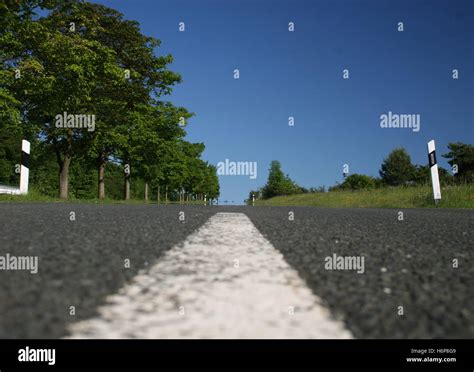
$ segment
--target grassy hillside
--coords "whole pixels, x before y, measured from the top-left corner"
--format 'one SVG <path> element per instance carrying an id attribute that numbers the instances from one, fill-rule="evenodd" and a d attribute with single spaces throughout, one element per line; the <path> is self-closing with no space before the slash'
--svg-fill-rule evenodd
<path id="1" fill-rule="evenodd" d="M 431 186 L 420 186 L 416 187 L 391 187 L 369 190 L 347 191 L 335 191 L 323 193 L 316 193 L 300 194 L 288 196 L 280 196 L 265 200 L 258 200 L 255 205 L 282 206 L 309 206 L 332 207 L 366 207 L 389 208 L 408 208 L 435 207 L 432 195 Z M 474 184 L 469 185 L 451 186 L 442 187 L 442 200 L 438 207 L 449 208 L 474 208 Z"/>

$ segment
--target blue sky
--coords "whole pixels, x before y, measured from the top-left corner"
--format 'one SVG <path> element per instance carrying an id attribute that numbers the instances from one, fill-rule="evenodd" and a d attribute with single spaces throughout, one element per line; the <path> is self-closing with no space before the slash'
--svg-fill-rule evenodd
<path id="1" fill-rule="evenodd" d="M 213 164 L 229 159 L 235 161 L 257 161 L 259 175 L 254 181 L 247 176 L 220 176 L 221 201 L 242 203 L 249 191 L 265 184 L 271 160 L 280 160 L 285 171 L 301 186 L 332 185 L 342 180 L 342 164 L 349 164 L 350 172 L 378 176 L 381 162 L 396 147 L 405 147 L 416 164 L 427 164 L 426 142 L 436 139 L 439 165 L 449 168 L 440 154 L 447 152 L 447 143 L 458 141 L 474 144 L 474 2 L 466 0 L 394 1 L 379 0 L 363 1 L 336 0 L 314 1 L 292 0 L 114 0 L 95 1 L 119 10 L 129 19 L 139 21 L 144 34 L 160 39 L 162 43 L 156 54 L 173 54 L 174 62 L 170 68 L 182 74 L 183 81 L 167 99 L 196 113 L 187 126 L 188 141 L 206 143 L 203 158 Z M 389 112 L 404 114 L 420 114 L 421 130 L 380 128 L 380 115 Z M 342 79 L 342 69 L 349 69 L 350 79 Z M 295 32 L 288 32 L 288 22 L 295 22 Z M 404 32 L 397 32 L 397 22 L 404 22 Z M 459 69 L 459 79 L 452 79 L 452 69 Z M 179 32 L 178 23 L 185 22 L 186 32 Z M 240 79 L 234 79 L 233 69 L 240 69 Z M 294 127 L 288 125 L 288 116 L 296 118 Z"/>

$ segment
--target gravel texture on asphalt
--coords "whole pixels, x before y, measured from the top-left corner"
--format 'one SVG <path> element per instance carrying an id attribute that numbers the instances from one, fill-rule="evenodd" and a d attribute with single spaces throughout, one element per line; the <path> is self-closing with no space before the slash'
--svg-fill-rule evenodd
<path id="1" fill-rule="evenodd" d="M 106 304 L 99 308 L 100 316 L 72 324 L 69 328 L 72 338 L 138 338 L 247 339 L 296 338 L 300 339 L 317 338 L 345 339 L 352 337 L 340 321 L 333 319 L 329 311 L 320 305 L 321 301 L 307 286 L 294 269 L 290 267 L 281 254 L 254 226 L 244 213 L 216 213 L 199 229 L 169 251 L 152 267 L 142 271 L 134 278 L 132 283 L 120 289 L 119 293 L 107 297 Z"/>
<path id="2" fill-rule="evenodd" d="M 356 338 L 474 338 L 474 210 L 426 209 L 337 209 L 302 207 L 253 207 L 245 210 L 255 225 L 274 246 L 281 251 L 289 264 L 294 267 L 318 296 L 322 298 L 335 316 L 344 318 L 347 327 Z M 353 271 L 325 270 L 325 258 L 334 254 L 341 256 L 365 256 L 365 270 L 362 275 Z M 289 212 L 294 212 L 294 221 L 289 221 Z M 458 259 L 458 268 L 453 267 L 453 259 Z M 403 211 L 403 221 L 399 220 L 399 211 Z M 399 306 L 403 306 L 403 315 L 399 315 Z"/>
<path id="3" fill-rule="evenodd" d="M 0 255 L 38 256 L 39 268 L 37 275 L 26 271 L 0 271 L 0 338 L 56 338 L 64 336 L 66 324 L 96 315 L 96 310 L 106 295 L 114 293 L 138 273 L 140 269 L 152 264 L 165 252 L 175 244 L 183 240 L 216 212 L 212 209 L 198 206 L 160 205 L 102 205 L 59 203 L 44 204 L 0 203 Z M 184 211 L 185 223 L 179 221 L 179 211 Z M 70 306 L 75 306 L 75 316 L 70 316 Z M 70 220 L 70 212 L 75 212 L 75 221 Z M 130 268 L 125 268 L 126 259 L 130 259 Z"/>
<path id="4" fill-rule="evenodd" d="M 71 323 L 95 317 L 106 296 L 115 294 L 143 269 L 155 264 L 173 246 L 183 241 L 217 212 L 232 212 L 245 213 L 261 233 L 282 253 L 284 258 L 330 310 L 335 318 L 343 320 L 347 329 L 357 338 L 474 338 L 474 210 L 405 209 L 402 222 L 396 209 L 338 209 L 293 207 L 215 207 L 168 205 L 103 205 L 60 203 L 0 203 L 0 255 L 39 256 L 39 270 L 37 274 L 24 271 L 0 271 L 0 338 L 55 338 L 67 336 L 67 326 Z M 360 274 L 353 270 L 325 270 L 325 258 L 333 256 L 364 256 L 364 273 Z M 185 223 L 179 220 L 179 211 L 185 212 Z M 70 306 L 75 306 L 76 316 L 70 316 Z M 123 267 L 126 259 L 130 259 L 130 268 Z M 75 212 L 75 221 L 70 220 L 71 211 Z M 289 219 L 289 211 L 294 212 L 294 220 Z M 458 260 L 458 268 L 453 267 L 453 259 Z"/>

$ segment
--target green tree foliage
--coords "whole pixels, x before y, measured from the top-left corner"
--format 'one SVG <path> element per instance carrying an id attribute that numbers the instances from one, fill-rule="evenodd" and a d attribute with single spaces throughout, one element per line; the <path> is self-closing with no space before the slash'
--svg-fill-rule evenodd
<path id="1" fill-rule="evenodd" d="M 17 34 L 27 32 L 31 24 L 32 8 L 39 5 L 41 1 L 33 1 L 13 2 L 0 2 L 0 114 L 0 180 L 6 183 L 11 184 L 18 182 L 18 177 L 15 171 L 15 165 L 20 162 L 19 151 L 24 132 L 21 126 L 20 115 L 20 102 L 11 90 L 18 72 L 13 67 L 13 61 L 21 57 L 24 47 Z"/>
<path id="2" fill-rule="evenodd" d="M 424 185 L 431 184 L 431 176 L 430 169 L 429 165 L 416 165 L 414 174 L 413 181 L 416 185 Z M 438 167 L 438 172 L 441 185 L 445 185 L 452 184 L 453 178 L 451 174 L 445 169 L 439 166 Z"/>
<path id="3" fill-rule="evenodd" d="M 302 191 L 300 187 L 292 180 L 291 180 L 289 176 L 284 174 L 281 168 L 281 165 L 279 161 L 273 160 L 270 166 L 268 179 L 266 184 L 262 190 L 262 197 L 265 199 L 280 195 L 289 195 L 299 193 Z"/>
<path id="4" fill-rule="evenodd" d="M 218 178 L 217 173 L 217 168 L 213 165 L 211 165 L 207 164 L 206 171 L 206 182 L 205 187 L 206 191 L 205 191 L 209 199 L 216 199 L 219 197 L 220 193 L 220 187 Z"/>
<path id="5" fill-rule="evenodd" d="M 398 148 L 393 150 L 383 162 L 381 166 L 380 174 L 382 181 L 386 184 L 391 186 L 395 186 L 407 184 L 413 180 L 415 172 L 415 167 L 412 165 L 410 157 L 406 150 L 402 148 Z"/>
<path id="6" fill-rule="evenodd" d="M 405 149 L 397 148 L 390 153 L 381 166 L 380 174 L 381 178 L 377 178 L 361 174 L 353 174 L 345 178 L 343 182 L 330 187 L 328 191 L 371 189 L 387 186 L 412 185 L 426 185 L 431 183 L 430 165 L 413 165 L 409 156 Z M 451 166 L 458 165 L 458 174 L 454 176 L 444 168 L 438 166 L 438 172 L 441 185 L 452 185 L 457 182 L 472 182 L 474 178 L 474 146 L 458 142 L 448 144 L 450 152 L 443 155 Z M 285 176 L 278 161 L 273 161 L 271 164 L 267 184 L 263 187 L 249 192 L 249 197 L 244 201 L 248 204 L 252 205 L 252 195 L 257 199 L 266 199 L 280 195 L 288 195 L 298 193 L 309 193 L 326 192 L 325 186 L 307 188 L 297 186 L 289 177 Z"/>
<path id="7" fill-rule="evenodd" d="M 454 178 L 462 182 L 474 182 L 474 146 L 467 144 L 457 142 L 455 143 L 449 143 L 448 148 L 450 151 L 442 156 L 448 159 L 448 163 L 452 166 L 457 165 L 457 173 Z"/>
<path id="8" fill-rule="evenodd" d="M 377 187 L 377 179 L 366 175 L 358 174 L 352 174 L 345 178 L 344 182 L 340 186 L 341 189 L 346 190 L 350 190 L 371 189 Z"/>
<path id="9" fill-rule="evenodd" d="M 184 125 L 193 114 L 164 100 L 172 91 L 174 85 L 181 82 L 181 76 L 167 68 L 173 59 L 171 55 L 157 56 L 154 51 L 160 46 L 160 40 L 142 35 L 138 22 L 123 19 L 122 14 L 111 8 L 77 0 L 26 0 L 0 4 L 0 141 L 0 181 L 13 184 L 18 178 L 13 166 L 19 161 L 19 148 L 22 137 L 32 141 L 31 170 L 31 183 L 48 196 L 58 191 L 57 182 L 59 173 L 59 195 L 64 198 L 70 196 L 80 198 L 93 197 L 98 193 L 100 198 L 105 197 L 105 184 L 108 183 L 108 196 L 112 198 L 123 196 L 124 164 L 130 165 L 132 178 L 136 184 L 131 190 L 136 194 L 143 195 L 144 185 L 169 189 L 171 199 L 182 188 L 194 197 L 197 193 L 217 197 L 219 189 L 215 168 L 200 159 L 204 148 L 204 144 L 190 144 L 184 140 Z M 96 119 L 93 132 L 83 128 L 58 128 L 55 122 L 56 115 L 64 113 L 75 114 L 94 114 Z M 46 9 L 41 18 L 34 13 L 40 8 Z"/>

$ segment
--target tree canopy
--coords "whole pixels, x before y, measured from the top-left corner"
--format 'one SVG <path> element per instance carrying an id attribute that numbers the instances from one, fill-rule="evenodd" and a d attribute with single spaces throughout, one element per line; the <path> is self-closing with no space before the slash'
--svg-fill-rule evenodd
<path id="1" fill-rule="evenodd" d="M 51 183 L 54 178 L 43 173 L 51 173 L 55 162 L 60 197 L 67 198 L 72 190 L 75 197 L 92 196 L 89 186 L 81 188 L 79 182 L 90 185 L 96 172 L 98 197 L 104 199 L 107 179 L 106 170 L 116 174 L 120 167 L 131 170 L 124 182 L 129 182 L 131 178 L 156 188 L 162 185 L 174 195 L 178 189 L 195 194 L 219 195 L 219 187 L 214 168 L 200 159 L 204 148 L 204 144 L 191 144 L 185 141 L 185 126 L 193 115 L 184 108 L 175 106 L 165 98 L 171 94 L 174 86 L 182 81 L 180 74 L 168 69 L 174 58 L 170 55 L 156 55 L 162 41 L 143 35 L 137 22 L 124 19 L 121 13 L 105 6 L 81 1 L 30 0 L 0 4 L 0 40 L 2 47 L 0 54 L 0 137 L 3 155 L 0 164 L 0 178 L 9 184 L 15 177 L 13 167 L 21 138 L 32 141 L 32 160 L 36 168 L 32 173 L 33 184 L 41 180 L 43 189 L 50 193 L 53 187 L 45 187 L 44 182 Z M 37 15 L 38 9 L 43 9 L 42 16 Z"/>
<path id="2" fill-rule="evenodd" d="M 406 184 L 413 180 L 415 168 L 411 161 L 410 157 L 406 150 L 402 148 L 398 148 L 393 150 L 383 162 L 379 173 L 382 181 L 388 185 L 394 186 Z"/>
<path id="3" fill-rule="evenodd" d="M 458 142 L 454 143 L 449 143 L 448 146 L 449 152 L 442 156 L 448 159 L 448 162 L 455 171 L 455 177 L 459 179 L 464 182 L 474 182 L 474 146 L 467 144 Z"/>

